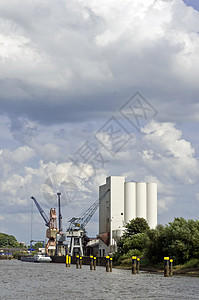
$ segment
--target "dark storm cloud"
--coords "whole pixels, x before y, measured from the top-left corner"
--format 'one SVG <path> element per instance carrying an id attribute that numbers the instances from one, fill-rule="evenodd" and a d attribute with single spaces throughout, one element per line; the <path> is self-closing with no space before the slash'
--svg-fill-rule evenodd
<path id="1" fill-rule="evenodd" d="M 0 77 L 0 99 L 1 113 L 9 115 L 13 119 L 22 116 L 46 124 L 73 122 L 79 122 L 105 117 L 118 109 L 135 91 L 140 91 L 146 98 L 150 100 L 159 112 L 158 118 L 164 120 L 164 115 L 169 116 L 171 120 L 178 119 L 178 115 L 190 118 L 194 108 L 198 93 L 198 55 L 199 39 L 197 34 L 199 26 L 199 17 L 196 11 L 189 11 L 182 1 L 152 1 L 140 3 L 129 1 L 125 3 L 119 1 L 117 5 L 110 2 L 85 1 L 84 5 L 81 1 L 68 2 L 62 1 L 57 2 L 51 1 L 47 3 L 39 0 L 32 2 L 22 1 L 23 11 L 19 5 L 19 1 L 15 0 L 0 4 L 0 19 L 1 40 L 0 59 L 1 66 Z M 121 16 L 125 14 L 125 19 Z"/>
<path id="2" fill-rule="evenodd" d="M 10 130 L 14 138 L 15 139 L 19 141 L 21 143 L 25 145 L 30 143 L 32 139 L 39 135 L 39 130 L 35 124 L 31 124 L 28 120 L 23 118 L 23 119 L 18 118 L 16 119 L 11 119 L 11 121 Z"/>
<path id="3" fill-rule="evenodd" d="M 38 94 L 31 90 L 31 88 L 26 88 L 25 92 L 16 86 L 14 89 L 14 85 L 16 82 L 12 81 L 12 91 L 14 91 L 13 96 L 9 95 L 9 98 L 0 100 L 1 106 L 1 112 L 6 113 L 12 119 L 22 116 L 39 122 L 46 125 L 55 123 L 82 122 L 89 119 L 93 120 L 99 118 L 103 115 L 108 116 L 110 111 L 116 111 L 121 103 L 121 99 L 122 95 L 114 92 L 110 93 L 106 93 L 82 95 L 67 95 L 67 92 L 40 89 Z M 3 82 L 5 89 L 5 81 Z M 104 107 L 106 107 L 106 111 L 104 111 Z"/>

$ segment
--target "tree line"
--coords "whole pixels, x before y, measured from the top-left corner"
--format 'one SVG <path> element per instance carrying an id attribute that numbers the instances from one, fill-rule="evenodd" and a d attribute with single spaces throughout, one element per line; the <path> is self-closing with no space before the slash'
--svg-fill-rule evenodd
<path id="1" fill-rule="evenodd" d="M 23 243 L 18 242 L 16 238 L 12 235 L 9 235 L 4 233 L 0 233 L 0 248 L 26 248 Z M 43 248 L 43 243 L 41 242 L 36 242 L 33 246 L 33 247 L 35 250 L 39 250 L 39 248 Z M 27 247 L 30 248 L 30 245 Z"/>
<path id="2" fill-rule="evenodd" d="M 12 247 L 14 248 L 23 247 L 23 245 L 17 241 L 17 240 L 13 235 L 9 235 L 4 233 L 0 233 L 0 248 L 6 248 L 4 247 L 8 248 Z"/>
<path id="3" fill-rule="evenodd" d="M 175 218 L 174 221 L 164 226 L 159 224 L 155 229 L 150 229 L 146 220 L 142 218 L 137 218 L 130 221 L 126 226 L 124 234 L 118 244 L 118 250 L 115 256 L 116 260 L 120 263 L 124 260 L 130 258 L 134 255 L 142 257 L 150 264 L 156 264 L 162 262 L 164 257 L 166 256 L 174 259 L 175 264 L 183 264 L 193 258 L 199 259 L 199 220 L 186 220 L 182 218 Z"/>

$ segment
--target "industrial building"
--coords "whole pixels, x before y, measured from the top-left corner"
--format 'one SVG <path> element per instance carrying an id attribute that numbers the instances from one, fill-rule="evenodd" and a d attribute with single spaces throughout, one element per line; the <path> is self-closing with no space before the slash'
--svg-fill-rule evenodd
<path id="1" fill-rule="evenodd" d="M 121 176 L 111 176 L 106 178 L 106 184 L 99 186 L 99 199 L 100 203 L 99 208 L 99 256 L 104 256 L 108 254 L 117 251 L 117 243 L 123 233 L 125 225 L 131 220 L 137 217 L 141 217 L 146 219 L 150 228 L 155 228 L 157 224 L 157 183 L 135 182 L 125 182 L 125 177 Z"/>

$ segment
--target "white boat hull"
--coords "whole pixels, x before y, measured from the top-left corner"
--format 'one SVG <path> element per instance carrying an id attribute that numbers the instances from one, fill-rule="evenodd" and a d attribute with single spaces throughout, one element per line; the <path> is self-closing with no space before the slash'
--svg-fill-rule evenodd
<path id="1" fill-rule="evenodd" d="M 52 260 L 49 256 L 39 255 L 33 255 L 35 256 L 31 256 L 27 257 L 28 256 L 21 257 L 21 261 L 32 262 L 51 262 Z"/>

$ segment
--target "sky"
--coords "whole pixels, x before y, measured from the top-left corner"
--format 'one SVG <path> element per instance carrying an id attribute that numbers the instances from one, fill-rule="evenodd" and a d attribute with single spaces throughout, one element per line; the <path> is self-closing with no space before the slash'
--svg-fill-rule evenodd
<path id="1" fill-rule="evenodd" d="M 124 175 L 127 181 L 158 182 L 158 224 L 167 224 L 177 217 L 199 219 L 199 191 L 198 187 L 199 171 L 199 146 L 198 139 L 199 103 L 198 99 L 199 91 L 199 0 L 125 0 L 102 0 L 44 1 L 11 0 L 0 2 L 0 232 L 14 235 L 20 241 L 28 242 L 31 238 L 42 241 L 45 237 L 45 224 L 31 198 L 34 195 L 48 216 L 51 207 L 57 207 L 57 192 L 61 192 L 63 223 L 63 230 L 67 228 L 69 219 L 86 211 L 98 198 L 99 185 L 104 184 L 108 175 Z M 88 235 L 95 237 L 98 232 L 98 215 L 97 211 L 87 226 Z"/>

